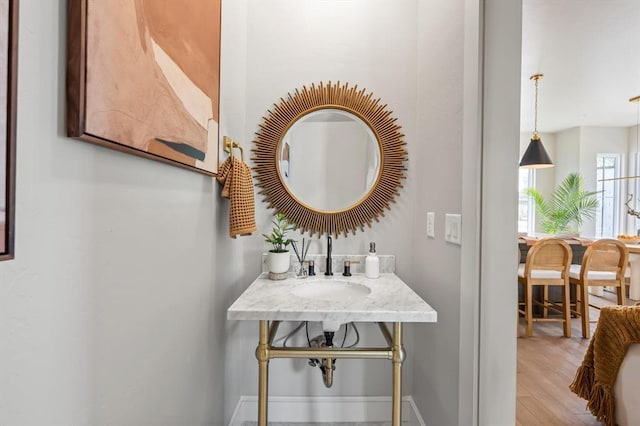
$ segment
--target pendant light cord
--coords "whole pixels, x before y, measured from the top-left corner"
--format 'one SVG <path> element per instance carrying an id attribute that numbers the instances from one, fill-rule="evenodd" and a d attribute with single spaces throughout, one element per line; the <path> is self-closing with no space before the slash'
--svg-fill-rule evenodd
<path id="1" fill-rule="evenodd" d="M 640 118 L 640 101 L 636 100 L 637 108 L 636 132 L 636 159 L 638 158 L 639 152 L 639 148 Z"/>
<path id="2" fill-rule="evenodd" d="M 543 74 L 535 74 L 530 77 L 531 80 L 534 80 L 535 86 L 534 112 L 534 130 L 532 140 L 539 140 L 540 138 L 538 134 L 537 128 L 538 110 L 538 87 L 539 81 L 543 76 Z"/>
<path id="3" fill-rule="evenodd" d="M 538 79 L 535 79 L 535 91 L 534 112 L 534 135 L 537 139 L 538 134 L 537 130 L 537 126 L 538 106 Z"/>

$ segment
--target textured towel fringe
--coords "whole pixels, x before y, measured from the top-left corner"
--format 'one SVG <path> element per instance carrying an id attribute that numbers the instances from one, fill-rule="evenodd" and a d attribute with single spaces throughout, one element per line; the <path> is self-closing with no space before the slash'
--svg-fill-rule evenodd
<path id="1" fill-rule="evenodd" d="M 572 391 L 580 397 L 586 400 L 590 400 L 593 387 L 593 379 L 594 375 L 593 366 L 587 365 L 583 365 L 578 368 L 575 377 L 573 381 L 569 387 Z"/>
<path id="2" fill-rule="evenodd" d="M 613 398 L 611 389 L 607 388 L 601 384 L 596 384 L 593 388 L 590 399 L 587 405 L 593 415 L 606 426 L 615 426 L 615 404 Z"/>

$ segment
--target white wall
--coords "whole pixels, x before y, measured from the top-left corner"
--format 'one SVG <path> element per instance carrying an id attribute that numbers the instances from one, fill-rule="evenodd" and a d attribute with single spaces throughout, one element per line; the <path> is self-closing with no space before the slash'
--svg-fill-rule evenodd
<path id="1" fill-rule="evenodd" d="M 64 137 L 65 1 L 21 3 L 16 260 L 0 264 L 0 424 L 58 424 L 219 424 L 227 422 L 240 395 L 256 393 L 257 366 L 254 357 L 258 324 L 226 321 L 226 309 L 258 273 L 265 244 L 259 234 L 268 228 L 272 213 L 258 203 L 258 235 L 234 240 L 228 239 L 227 205 L 211 178 Z M 440 312 L 440 323 L 408 328 L 404 391 L 413 394 L 429 424 L 458 424 L 460 406 L 461 328 L 474 328 L 473 322 L 462 324 L 459 303 L 470 289 L 460 282 L 460 248 L 442 242 L 444 212 L 461 212 L 463 202 L 474 205 L 476 193 L 463 200 L 464 157 L 475 166 L 476 139 L 466 145 L 462 142 L 464 1 L 400 0 L 391 6 L 384 0 L 301 2 L 294 0 L 237 0 L 223 3 L 221 134 L 232 136 L 247 148 L 261 118 L 278 98 L 305 84 L 327 80 L 355 83 L 371 91 L 392 109 L 404 131 L 410 154 L 408 178 L 396 205 L 373 229 L 334 241 L 335 253 L 364 253 L 371 239 L 378 243 L 379 252 L 397 254 L 397 272 Z M 318 371 L 296 361 L 272 361 L 271 394 L 389 395 L 389 367 L 384 361 L 342 362 L 332 392 L 323 390 Z M 513 419 L 510 380 L 515 354 L 511 327 L 499 325 L 504 316 L 495 308 L 495 317 L 483 317 L 488 330 L 483 348 L 484 390 L 480 406 L 484 424 L 502 424 L 491 419 Z M 497 160 L 487 177 L 503 180 L 506 164 L 517 161 L 516 150 L 488 151 L 487 158 Z M 427 209 L 437 212 L 436 240 L 428 240 L 421 234 Z M 493 209 L 514 211 L 515 190 L 511 198 L 498 196 Z M 505 280 L 488 280 L 486 298 L 505 289 Z M 503 240 L 515 238 L 515 217 L 512 226 L 496 236 Z M 489 64 L 514 65 L 501 51 Z M 506 18 L 519 18 L 518 5 L 502 9 Z M 376 329 L 363 332 L 364 344 L 378 340 Z M 514 35 L 516 30 L 491 26 L 493 33 Z M 312 250 L 324 252 L 324 242 L 315 241 Z M 485 379 L 498 370 L 504 375 L 492 382 Z M 500 91 L 500 104 L 515 110 Z M 486 305 L 512 296 L 508 291 Z M 499 204 L 514 201 L 511 210 Z"/>
<path id="2" fill-rule="evenodd" d="M 581 127 L 580 132 L 580 172 L 584 179 L 585 189 L 595 191 L 597 183 L 596 170 L 597 153 L 613 153 L 622 155 L 622 165 L 621 175 L 626 176 L 626 157 L 628 150 L 628 128 L 606 127 Z M 595 220 L 588 220 L 583 223 L 581 234 L 589 238 L 595 238 L 596 230 Z M 621 195 L 626 194 L 626 181 L 621 181 Z M 624 219 L 623 215 L 620 219 Z"/>
<path id="3" fill-rule="evenodd" d="M 211 289 L 225 298 L 225 303 L 222 309 L 216 311 L 215 328 L 224 327 L 224 337 L 216 342 L 217 346 L 223 348 L 226 355 L 224 363 L 215 363 L 214 368 L 224 374 L 224 380 L 216 384 L 223 394 L 224 410 L 224 424 L 228 424 L 240 396 L 245 394 L 243 377 L 248 378 L 244 365 L 238 363 L 239 355 L 252 354 L 256 347 L 257 325 L 251 329 L 244 329 L 255 339 L 248 344 L 248 340 L 238 339 L 236 330 L 240 324 L 226 321 L 226 310 L 246 287 L 246 283 L 252 281 L 260 272 L 259 263 L 250 248 L 260 240 L 257 236 L 229 239 L 229 205 L 227 201 L 217 204 L 216 228 L 219 232 L 215 243 L 217 251 L 216 256 L 215 285 Z M 245 156 L 249 157 L 250 153 L 247 141 L 252 133 L 246 133 L 246 112 L 247 36 L 248 0 L 222 1 L 222 16 L 220 136 L 226 135 L 241 143 L 245 150 Z M 214 191 L 214 198 L 219 200 L 220 188 Z M 229 155 L 220 151 L 221 162 Z"/>
<path id="4" fill-rule="evenodd" d="M 444 242 L 444 213 L 460 213 L 462 208 L 462 160 L 464 11 L 464 1 L 420 1 L 418 42 L 417 133 L 418 144 L 411 151 L 411 165 L 416 171 L 416 183 L 411 195 L 416 201 L 412 243 L 413 249 L 414 289 L 438 311 L 438 323 L 433 327 L 415 327 L 414 333 L 416 358 L 413 371 L 414 382 L 413 394 L 418 407 L 430 425 L 458 425 L 458 393 L 460 310 L 460 265 L 461 247 Z M 435 229 L 436 239 L 426 238 L 426 211 L 433 211 L 436 215 Z M 466 216 L 461 227 L 465 233 Z"/>
<path id="5" fill-rule="evenodd" d="M 242 258 L 217 241 L 227 238 L 226 222 L 214 181 L 210 177 L 64 137 L 66 1 L 21 1 L 18 109 L 18 142 L 16 232 L 16 260 L 0 262 L 0 425 L 52 424 L 220 424 L 224 423 L 225 377 L 225 313 L 236 290 L 234 281 L 226 279 L 220 260 L 235 259 L 231 271 L 242 269 Z M 229 99 L 227 81 L 222 80 L 223 99 Z M 221 105 L 229 122 L 230 106 Z"/>
<path id="6" fill-rule="evenodd" d="M 556 133 L 556 145 L 555 176 L 554 187 L 562 182 L 567 175 L 580 171 L 580 137 L 581 131 L 579 126 Z"/>
<path id="7" fill-rule="evenodd" d="M 622 155 L 621 176 L 627 175 L 627 157 L 630 153 L 629 129 L 614 127 L 578 127 L 562 131 L 555 134 L 555 147 L 554 168 L 542 170 L 555 170 L 553 179 L 538 180 L 541 175 L 537 170 L 536 185 L 539 190 L 549 193 L 557 186 L 571 173 L 580 173 L 584 180 L 585 189 L 596 191 L 596 161 L 598 153 L 613 153 Z M 586 220 L 581 229 L 581 235 L 590 238 L 595 238 L 595 220 Z M 627 181 L 620 181 L 620 194 L 624 199 L 627 192 Z M 619 217 L 622 230 L 626 228 L 626 216 L 621 209 Z M 547 135 L 545 140 L 550 140 L 554 135 Z"/>
<path id="8" fill-rule="evenodd" d="M 553 168 L 536 170 L 536 186 L 546 197 L 571 173 L 580 173 L 584 180 L 585 190 L 596 191 L 596 160 L 599 153 L 620 154 L 622 157 L 621 176 L 627 175 L 627 164 L 634 166 L 632 160 L 628 161 L 627 156 L 634 157 L 631 148 L 630 129 L 615 127 L 576 127 L 553 134 L 547 134 L 541 135 L 545 145 L 555 164 Z M 586 220 L 581 229 L 581 235 L 590 238 L 595 238 L 595 220 Z M 627 229 L 626 216 L 622 205 L 619 216 L 621 230 Z M 622 198 L 626 200 L 628 182 L 623 180 L 620 184 L 620 193 Z M 526 134 L 521 133 L 521 149 Z M 537 232 L 542 232 L 538 222 L 536 226 Z"/>
<path id="9" fill-rule="evenodd" d="M 482 127 L 482 189 L 480 281 L 479 299 L 480 323 L 478 425 L 513 425 L 515 417 L 516 369 L 516 325 L 513 307 L 517 302 L 516 268 L 505 268 L 505 265 L 515 265 L 517 261 L 513 245 L 516 238 L 517 226 L 515 213 L 517 204 L 517 165 L 519 160 L 517 147 L 512 142 L 519 133 L 520 78 L 522 17 L 522 3 L 518 1 L 486 0 L 484 4 L 484 49 Z"/>
<path id="10" fill-rule="evenodd" d="M 246 77 L 246 123 L 244 145 L 250 146 L 251 137 L 258 129 L 258 125 L 275 102 L 297 88 L 322 81 L 347 82 L 370 91 L 391 109 L 402 128 L 410 155 L 418 142 L 415 133 L 417 0 L 395 1 L 392 8 L 386 0 L 301 2 L 296 0 L 274 0 L 269 2 L 250 0 L 248 10 L 248 26 Z M 318 368 L 307 367 L 305 360 L 277 360 L 271 362 L 271 395 L 390 395 L 391 368 L 385 361 L 339 361 L 333 387 L 325 390 Z M 366 253 L 370 241 L 376 241 L 379 254 L 397 254 L 397 272 L 403 279 L 410 279 L 412 270 L 411 245 L 413 207 L 410 192 L 414 184 L 412 168 L 410 164 L 407 180 L 396 203 L 374 227 L 345 238 L 341 236 L 333 242 L 333 254 Z M 254 356 L 258 323 L 233 322 L 228 325 L 227 354 L 235 359 L 227 365 L 227 377 L 235 381 L 241 394 L 257 395 L 257 364 Z M 260 254 L 268 248 L 262 238 L 255 235 L 241 252 L 244 259 L 251 259 L 243 276 L 234 278 L 240 292 L 259 274 Z M 269 230 L 273 211 L 268 212 L 258 196 L 258 235 Z M 377 327 L 364 325 L 363 344 L 383 344 Z M 404 389 L 409 394 L 412 387 L 411 365 L 413 361 L 409 355 L 406 366 Z M 309 252 L 326 252 L 325 241 L 316 237 Z M 411 347 L 411 332 L 407 329 L 408 351 Z"/>

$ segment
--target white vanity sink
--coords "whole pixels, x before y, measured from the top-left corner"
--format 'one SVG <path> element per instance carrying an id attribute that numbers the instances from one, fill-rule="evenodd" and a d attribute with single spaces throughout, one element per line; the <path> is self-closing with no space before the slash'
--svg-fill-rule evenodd
<path id="1" fill-rule="evenodd" d="M 291 289 L 291 293 L 296 296 L 308 299 L 327 301 L 341 301 L 348 300 L 352 301 L 366 297 L 371 293 L 371 289 L 364 285 L 359 284 L 355 282 L 342 280 L 322 280 L 318 281 L 303 282 L 295 286 Z"/>
<path id="2" fill-rule="evenodd" d="M 284 280 L 276 281 L 269 280 L 266 273 L 259 276 L 228 309 L 227 316 L 230 320 L 314 321 L 321 322 L 326 331 L 330 331 L 340 324 L 351 322 L 437 322 L 437 312 L 394 273 L 382 273 L 378 279 L 369 279 L 361 274 L 345 277 L 338 275 L 331 277 L 320 276 L 298 279 L 293 276 Z"/>

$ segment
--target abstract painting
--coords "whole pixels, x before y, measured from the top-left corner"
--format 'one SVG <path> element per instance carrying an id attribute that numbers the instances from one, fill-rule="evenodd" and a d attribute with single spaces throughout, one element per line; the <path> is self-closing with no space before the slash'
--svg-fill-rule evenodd
<path id="1" fill-rule="evenodd" d="M 14 255 L 15 181 L 15 155 L 17 63 L 18 15 L 18 0 L 0 0 L 0 112 L 0 260 L 12 259 Z"/>
<path id="2" fill-rule="evenodd" d="M 218 162 L 217 153 L 219 110 L 220 30 L 221 0 L 68 0 L 69 26 L 67 76 L 67 132 L 69 136 L 209 174 L 215 174 Z"/>

